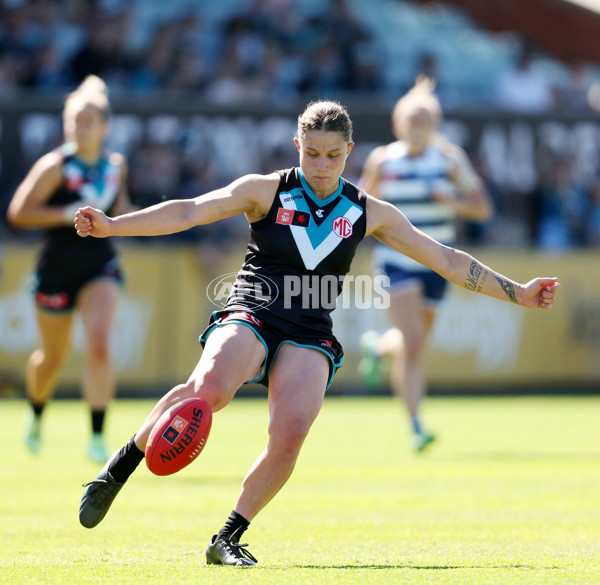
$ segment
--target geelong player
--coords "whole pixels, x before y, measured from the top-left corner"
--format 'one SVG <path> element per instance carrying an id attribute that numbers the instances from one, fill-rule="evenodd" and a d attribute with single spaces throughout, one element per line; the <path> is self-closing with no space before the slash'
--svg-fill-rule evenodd
<path id="1" fill-rule="evenodd" d="M 374 150 L 367 159 L 360 184 L 370 195 L 389 202 L 403 212 L 412 224 L 442 244 L 454 245 L 456 237 L 456 218 L 460 217 L 481 222 L 491 217 L 491 205 L 482 183 L 463 150 L 438 134 L 437 129 L 442 117 L 440 105 L 434 94 L 435 82 L 422 75 L 411 90 L 397 102 L 392 116 L 393 130 L 398 140 Z M 365 332 L 360 341 L 366 356 L 360 363 L 360 370 L 368 385 L 381 384 L 380 357 L 391 357 L 390 384 L 393 392 L 403 400 L 411 420 L 413 448 L 421 452 L 435 437 L 423 428 L 420 416 L 420 404 L 426 393 L 425 377 L 422 368 L 422 360 L 428 334 L 434 323 L 436 308 L 444 296 L 447 281 L 436 271 L 410 257 L 380 243 L 374 250 L 376 272 L 386 275 L 390 283 L 390 308 L 388 313 L 392 326 L 381 337 L 374 331 Z"/>
<path id="2" fill-rule="evenodd" d="M 441 244 L 414 227 L 395 206 L 370 196 L 341 177 L 346 160 L 353 148 L 352 124 L 346 109 L 336 102 L 320 101 L 311 103 L 299 117 L 295 143 L 299 151 L 300 167 L 259 175 L 246 175 L 228 186 L 190 200 L 173 200 L 112 219 L 90 206 L 77 211 L 75 225 L 81 237 L 142 236 L 169 234 L 243 213 L 251 226 L 246 258 L 224 310 L 214 314 L 201 338 L 205 348 L 195 369 L 187 381 L 173 388 L 159 401 L 139 430 L 121 450 L 115 453 L 97 477 L 89 483 L 80 503 L 80 522 L 89 529 L 101 522 L 119 491 L 143 458 L 148 436 L 160 416 L 173 405 L 189 397 L 202 397 L 218 412 L 231 401 L 239 387 L 249 379 L 268 385 L 270 418 L 268 444 L 247 473 L 229 518 L 207 546 L 206 555 L 208 564 L 253 565 L 257 561 L 239 542 L 243 532 L 290 478 L 303 443 L 321 407 L 327 389 L 344 355 L 332 332 L 330 299 L 299 291 L 286 286 L 290 279 L 329 291 L 349 269 L 358 243 L 369 233 L 384 244 L 421 262 L 451 281 L 481 293 L 527 307 L 552 309 L 559 286 L 556 278 L 536 278 L 522 285 L 488 268 L 469 255 Z M 268 295 L 261 285 L 270 282 Z"/>

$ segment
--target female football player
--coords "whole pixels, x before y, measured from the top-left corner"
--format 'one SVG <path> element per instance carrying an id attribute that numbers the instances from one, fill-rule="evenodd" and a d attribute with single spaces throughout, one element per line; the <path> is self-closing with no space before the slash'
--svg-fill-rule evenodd
<path id="1" fill-rule="evenodd" d="M 73 225 L 74 212 L 83 205 L 91 205 L 114 215 L 132 210 L 126 188 L 126 162 L 121 154 L 104 152 L 103 144 L 108 131 L 110 108 L 106 86 L 100 78 L 90 75 L 65 101 L 63 116 L 65 143 L 38 160 L 16 191 L 8 209 L 8 219 L 16 227 L 45 229 L 45 238 L 37 263 L 35 275 L 35 292 L 36 313 L 40 336 L 40 347 L 33 352 L 28 361 L 26 375 L 26 392 L 31 408 L 25 437 L 27 448 L 36 453 L 41 445 L 41 417 L 45 406 L 55 390 L 61 369 L 68 356 L 74 309 L 79 308 L 86 336 L 86 357 L 82 381 L 83 395 L 91 411 L 92 438 L 87 452 L 94 461 L 106 463 L 109 453 L 104 444 L 103 431 L 106 410 L 115 393 L 115 377 L 110 357 L 109 338 L 122 278 L 115 250 L 109 240 L 83 239 L 78 236 Z"/>
<path id="2" fill-rule="evenodd" d="M 429 266 L 456 284 L 493 297 L 528 307 L 552 309 L 559 286 L 556 278 L 536 278 L 523 285 L 497 273 L 464 252 L 442 245 L 411 225 L 403 214 L 390 204 L 370 196 L 341 177 L 347 158 L 353 149 L 352 124 L 346 109 L 335 101 L 312 102 L 299 117 L 295 143 L 299 153 L 299 167 L 261 175 L 246 175 L 226 187 L 191 200 L 173 200 L 113 219 L 91 206 L 77 211 L 75 224 L 80 236 L 101 238 L 120 235 L 145 236 L 167 234 L 244 213 L 250 225 L 250 237 L 245 261 L 223 311 L 215 312 L 201 338 L 205 348 L 195 369 L 187 381 L 173 388 L 159 401 L 139 430 L 121 450 L 115 453 L 97 477 L 88 484 L 80 505 L 80 522 L 89 529 L 101 522 L 118 492 L 144 456 L 148 436 L 160 416 L 172 406 L 189 397 L 201 397 L 217 412 L 231 401 L 239 387 L 249 379 L 268 385 L 270 419 L 268 444 L 247 473 L 231 515 L 209 544 L 206 553 L 208 564 L 253 565 L 257 561 L 238 540 L 247 527 L 290 478 L 306 436 L 321 407 L 327 389 L 343 357 L 342 348 L 332 333 L 330 292 L 332 281 L 339 284 L 333 295 L 339 294 L 341 277 L 348 272 L 357 246 L 366 234 L 372 234 L 384 244 Z M 266 297 L 260 283 L 268 279 L 279 293 Z M 317 288 L 324 294 L 311 294 Z"/>
<path id="3" fill-rule="evenodd" d="M 420 76 L 410 91 L 396 103 L 392 117 L 393 130 L 398 140 L 374 150 L 367 160 L 360 185 L 371 195 L 390 203 L 403 212 L 412 224 L 442 244 L 453 246 L 456 238 L 456 217 L 474 221 L 482 221 L 489 218 L 492 210 L 482 182 L 475 172 L 464 151 L 439 134 L 438 127 L 442 117 L 440 105 L 434 93 L 435 83 L 428 77 Z M 381 357 L 391 357 L 390 382 L 392 390 L 404 403 L 411 420 L 413 449 L 420 452 L 435 439 L 423 426 L 420 415 L 420 405 L 427 391 L 422 361 L 428 335 L 433 325 L 437 306 L 444 296 L 447 280 L 436 271 L 382 243 L 376 246 L 374 257 L 377 272 L 390 278 L 390 307 L 388 313 L 392 325 L 381 337 L 374 331 L 365 332 L 360 340 L 365 355 L 358 368 L 369 386 L 381 384 Z"/>

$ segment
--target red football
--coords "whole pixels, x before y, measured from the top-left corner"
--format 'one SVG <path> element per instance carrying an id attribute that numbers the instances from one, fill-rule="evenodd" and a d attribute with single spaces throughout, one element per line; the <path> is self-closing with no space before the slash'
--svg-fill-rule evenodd
<path id="1" fill-rule="evenodd" d="M 152 429 L 145 450 L 145 458 L 148 469 L 153 473 L 160 476 L 170 475 L 180 470 L 192 462 L 202 452 L 210 431 L 212 420 L 212 411 L 210 406 L 205 400 L 198 398 L 190 398 L 182 401 L 173 406 L 161 416 Z"/>

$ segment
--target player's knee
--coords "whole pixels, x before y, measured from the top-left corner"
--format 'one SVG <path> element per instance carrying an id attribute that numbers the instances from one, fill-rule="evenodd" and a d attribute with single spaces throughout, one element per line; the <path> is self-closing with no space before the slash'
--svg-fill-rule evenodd
<path id="1" fill-rule="evenodd" d="M 88 343 L 88 354 L 91 360 L 97 362 L 108 362 L 110 359 L 110 349 L 108 343 L 100 339 L 94 340 Z"/>
<path id="2" fill-rule="evenodd" d="M 213 412 L 220 410 L 226 406 L 232 399 L 235 389 L 230 389 L 226 382 L 221 377 L 207 373 L 200 381 L 191 380 L 184 386 L 185 398 L 195 397 L 205 399 L 210 406 Z"/>
<path id="3" fill-rule="evenodd" d="M 269 428 L 269 433 L 272 445 L 279 451 L 288 454 L 297 453 L 302 445 L 309 431 L 312 424 L 312 419 L 306 416 L 298 415 L 284 421 L 272 423 Z"/>
<path id="4" fill-rule="evenodd" d="M 86 326 L 86 343 L 88 355 L 93 359 L 98 360 L 108 360 L 110 357 L 110 331 L 105 324 L 101 324 L 99 323 Z"/>
<path id="5" fill-rule="evenodd" d="M 61 369 L 65 362 L 69 352 L 67 347 L 63 350 L 55 347 L 44 350 L 36 350 L 32 355 L 31 362 L 35 368 L 42 368 L 47 371 L 55 372 Z"/>
<path id="6" fill-rule="evenodd" d="M 402 339 L 401 346 L 405 359 L 409 361 L 419 359 L 425 343 L 425 338 L 424 334 L 418 331 L 405 331 L 401 333 Z"/>
<path id="7" fill-rule="evenodd" d="M 404 353 L 406 344 L 404 335 L 402 331 L 398 328 L 392 328 L 385 333 L 381 343 L 386 347 L 387 351 L 386 353 L 394 355 L 400 355 Z"/>

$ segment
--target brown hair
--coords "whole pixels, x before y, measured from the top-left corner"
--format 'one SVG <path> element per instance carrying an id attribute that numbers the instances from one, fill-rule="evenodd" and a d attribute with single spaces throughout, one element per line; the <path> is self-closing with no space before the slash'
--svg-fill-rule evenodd
<path id="1" fill-rule="evenodd" d="M 353 131 L 352 122 L 346 107 L 335 101 L 318 100 L 309 103 L 305 110 L 298 118 L 298 126 L 296 138 L 301 141 L 305 138 L 307 132 L 314 130 L 320 130 L 336 132 L 342 136 L 347 143 L 353 143 L 352 133 Z"/>

